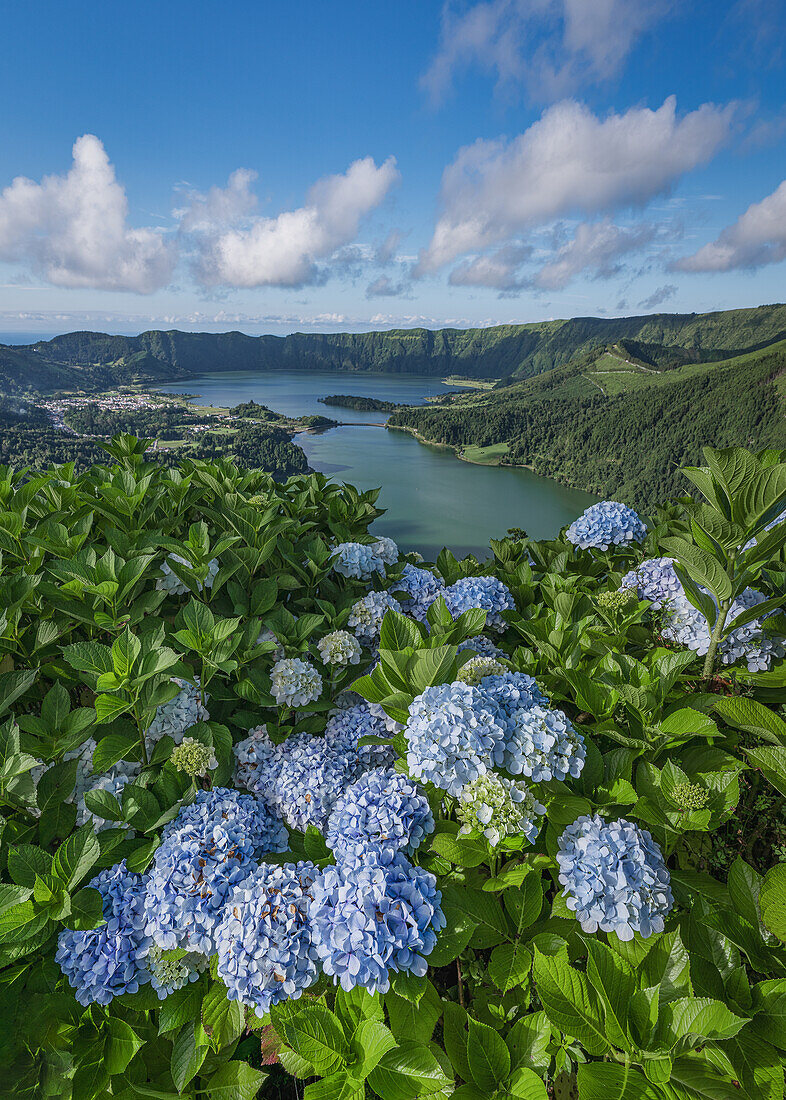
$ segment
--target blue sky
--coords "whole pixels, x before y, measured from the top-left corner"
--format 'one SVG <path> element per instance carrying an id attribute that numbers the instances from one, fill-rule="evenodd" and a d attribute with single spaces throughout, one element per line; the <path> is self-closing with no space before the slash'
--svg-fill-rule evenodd
<path id="1" fill-rule="evenodd" d="M 783 300 L 786 270 L 786 4 L 773 0 L 681 4 L 663 0 L 497 0 L 443 4 L 424 0 L 263 3 L 148 2 L 65 5 L 39 1 L 36 5 L 3 4 L 4 59 L 0 81 L 0 331 L 52 333 L 80 327 L 123 332 L 159 326 L 256 332 L 486 324 L 570 316 L 720 309 Z"/>

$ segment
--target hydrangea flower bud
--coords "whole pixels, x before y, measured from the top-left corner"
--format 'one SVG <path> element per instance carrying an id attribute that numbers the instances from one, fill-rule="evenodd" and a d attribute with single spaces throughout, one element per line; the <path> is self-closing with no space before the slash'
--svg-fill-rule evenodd
<path id="1" fill-rule="evenodd" d="M 477 656 L 471 659 L 458 670 L 457 679 L 472 686 L 477 687 L 485 677 L 503 675 L 509 669 L 498 660 L 492 657 Z"/>
<path id="2" fill-rule="evenodd" d="M 493 772 L 487 772 L 464 787 L 461 793 L 457 814 L 462 823 L 461 834 L 479 829 L 493 847 L 506 837 L 522 835 L 532 844 L 537 839 L 541 824 L 536 817 L 545 814 L 545 808 L 537 799 L 532 791 L 523 784 L 514 782 Z"/>
<path id="3" fill-rule="evenodd" d="M 209 960 L 203 955 L 188 952 L 184 953 L 180 950 L 165 951 L 153 943 L 149 949 L 148 966 L 151 976 L 151 984 L 161 1001 L 170 994 L 197 980 L 202 972 L 207 968 Z"/>
<path id="4" fill-rule="evenodd" d="M 170 758 L 171 764 L 178 770 L 182 771 L 193 779 L 200 778 L 206 775 L 209 771 L 218 767 L 218 762 L 212 749 L 193 738 L 187 737 L 178 745 L 174 749 Z"/>
<path id="5" fill-rule="evenodd" d="M 686 811 L 694 811 L 704 809 L 709 799 L 709 792 L 698 784 L 687 782 L 675 785 L 673 793 L 673 800 L 679 808 Z"/>

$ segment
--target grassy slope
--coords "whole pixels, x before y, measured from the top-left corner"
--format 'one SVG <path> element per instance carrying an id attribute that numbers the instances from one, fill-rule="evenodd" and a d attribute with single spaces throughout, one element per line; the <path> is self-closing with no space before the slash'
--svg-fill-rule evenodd
<path id="1" fill-rule="evenodd" d="M 394 415 L 390 423 L 412 426 L 426 439 L 452 445 L 465 452 L 492 456 L 507 444 L 502 460 L 530 465 L 538 472 L 601 495 L 620 498 L 646 508 L 659 498 L 688 491 L 677 471 L 679 464 L 699 462 L 703 444 L 786 447 L 786 344 L 784 340 L 762 350 L 715 362 L 689 364 L 657 374 L 631 369 L 629 374 L 619 369 L 596 377 L 621 385 L 620 392 L 608 395 L 600 391 L 595 379 L 599 360 L 585 360 L 494 392 L 454 398 L 449 405 L 408 410 Z"/>
<path id="2" fill-rule="evenodd" d="M 581 318 L 463 330 L 400 330 L 355 334 L 346 333 L 251 337 L 235 332 L 216 334 L 150 331 L 131 338 L 79 331 L 24 348 L 0 347 L 0 390 L 31 385 L 43 390 L 73 384 L 74 370 L 90 386 L 132 380 L 162 380 L 216 370 L 319 369 L 448 375 L 493 379 L 527 378 L 562 365 L 592 350 L 621 342 L 644 362 L 721 359 L 786 337 L 786 305 L 769 305 L 756 308 L 705 314 L 665 314 L 617 319 Z"/>

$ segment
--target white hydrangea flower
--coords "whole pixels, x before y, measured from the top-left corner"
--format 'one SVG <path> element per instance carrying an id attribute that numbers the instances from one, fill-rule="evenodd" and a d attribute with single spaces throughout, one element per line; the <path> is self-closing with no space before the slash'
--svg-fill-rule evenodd
<path id="1" fill-rule="evenodd" d="M 356 665 L 360 662 L 362 654 L 362 647 L 354 636 L 345 630 L 337 630 L 325 636 L 316 644 L 322 662 L 327 665 L 345 666 L 349 664 Z"/>
<path id="2" fill-rule="evenodd" d="M 318 699 L 322 691 L 322 678 L 313 666 L 297 657 L 279 661 L 274 665 L 271 674 L 271 690 L 278 704 L 297 707 L 304 706 Z"/>
<path id="3" fill-rule="evenodd" d="M 165 591 L 171 595 L 182 595 L 188 593 L 189 589 L 172 570 L 168 564 L 168 559 L 188 568 L 193 568 L 192 563 L 177 554 L 171 553 L 166 561 L 161 564 L 160 568 L 164 576 L 156 582 L 156 589 Z M 208 573 L 203 583 L 198 586 L 201 592 L 206 588 L 211 588 L 219 568 L 218 559 L 212 559 L 208 564 Z"/>
<path id="4" fill-rule="evenodd" d="M 192 778 L 200 778 L 206 775 L 210 771 L 218 767 L 218 762 L 214 754 L 214 750 L 191 737 L 185 737 L 173 751 L 169 762 L 177 769 L 184 772 Z"/>

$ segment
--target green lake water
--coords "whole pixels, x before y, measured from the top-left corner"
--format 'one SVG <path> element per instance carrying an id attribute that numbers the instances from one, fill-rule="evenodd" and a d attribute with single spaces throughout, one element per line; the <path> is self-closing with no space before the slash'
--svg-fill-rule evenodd
<path id="1" fill-rule="evenodd" d="M 562 526 L 573 521 L 596 498 L 521 469 L 479 466 L 460 461 L 447 449 L 421 444 L 408 434 L 379 427 L 386 415 L 327 406 L 319 402 L 318 397 L 339 392 L 409 404 L 420 404 L 428 396 L 449 392 L 438 378 L 406 375 L 279 371 L 275 372 L 219 372 L 203 375 L 187 385 L 174 383 L 157 387 L 165 393 L 196 392 L 195 404 L 230 406 L 252 399 L 277 411 L 291 416 L 320 414 L 349 423 L 319 434 L 299 434 L 296 438 L 314 469 L 362 488 L 381 487 L 378 505 L 388 511 L 374 526 L 376 532 L 393 537 L 404 550 L 418 549 L 430 561 L 446 545 L 459 556 L 470 552 L 485 557 L 489 538 L 502 538 L 509 527 L 519 527 L 538 538 L 554 537 Z"/>

